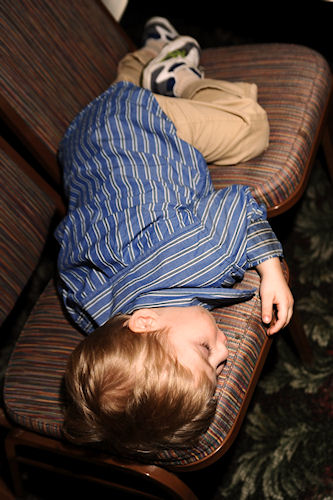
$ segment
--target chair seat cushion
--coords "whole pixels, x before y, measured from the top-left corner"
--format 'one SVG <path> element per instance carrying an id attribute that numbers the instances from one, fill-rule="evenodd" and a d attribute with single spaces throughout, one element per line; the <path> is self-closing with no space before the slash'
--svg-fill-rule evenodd
<path id="1" fill-rule="evenodd" d="M 331 87 L 331 71 L 325 59 L 317 52 L 304 46 L 288 44 L 253 44 L 209 49 L 203 50 L 202 61 L 206 77 L 236 81 L 244 81 L 258 84 L 258 101 L 267 112 L 270 126 L 270 144 L 267 150 L 257 158 L 237 165 L 223 167 L 209 166 L 215 187 L 219 188 L 232 183 L 246 184 L 252 187 L 253 193 L 257 200 L 266 204 L 269 215 L 277 215 L 293 204 L 301 195 L 304 189 L 309 171 L 308 167 L 314 155 L 322 118 L 329 99 Z"/>
<path id="2" fill-rule="evenodd" d="M 74 348 L 83 338 L 82 334 L 74 328 L 64 315 L 53 281 L 51 281 L 40 298 L 21 333 L 8 366 L 5 384 L 4 397 L 8 415 L 17 423 L 26 428 L 51 437 L 61 438 L 61 430 L 63 419 L 63 376 L 68 356 Z M 267 336 L 261 322 L 261 314 L 260 300 L 257 294 L 249 301 L 214 311 L 218 323 L 228 338 L 229 355 L 225 368 L 219 377 L 217 391 L 218 404 L 216 414 L 213 422 L 197 447 L 185 451 L 166 450 L 161 453 L 156 463 L 171 467 L 189 465 L 210 456 L 225 445 L 232 431 L 241 417 L 240 410 L 247 403 L 249 382 L 271 341 Z M 259 277 L 255 271 L 248 271 L 239 287 L 259 287 Z"/>

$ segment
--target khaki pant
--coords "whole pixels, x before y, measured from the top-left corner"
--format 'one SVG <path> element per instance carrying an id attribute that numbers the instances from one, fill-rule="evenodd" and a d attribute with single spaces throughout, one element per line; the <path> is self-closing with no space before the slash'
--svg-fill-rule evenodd
<path id="1" fill-rule="evenodd" d="M 269 137 L 269 127 L 266 113 L 257 102 L 257 85 L 241 82 L 237 83 L 203 78 L 198 80 L 186 87 L 181 97 L 174 98 L 157 94 L 153 94 L 163 110 L 175 125 L 179 137 L 191 144 L 200 151 L 208 163 L 213 163 L 219 165 L 230 165 L 245 161 L 258 155 L 267 148 Z M 119 63 L 116 81 L 129 81 L 139 86 L 142 69 L 156 54 L 149 49 L 143 48 L 125 56 Z"/>

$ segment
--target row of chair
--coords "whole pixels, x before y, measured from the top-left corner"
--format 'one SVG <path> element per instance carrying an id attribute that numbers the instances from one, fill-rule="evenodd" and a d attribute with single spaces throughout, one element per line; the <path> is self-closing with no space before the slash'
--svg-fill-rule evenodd
<path id="1" fill-rule="evenodd" d="M 52 230 L 66 210 L 61 187 L 61 173 L 57 161 L 57 147 L 65 129 L 78 111 L 109 86 L 115 76 L 118 61 L 135 46 L 100 1 L 2 0 L 0 7 L 3 28 L 1 33 L 0 100 L 1 118 L 11 140 L 1 139 L 0 166 L 1 200 L 0 223 L 0 322 L 2 339 L 9 335 L 8 326 L 19 316 L 40 265 L 44 246 L 52 244 Z M 37 298 L 18 337 L 7 367 L 0 421 L 6 433 L 4 445 L 11 476 L 11 489 L 17 497 L 24 494 L 23 470 L 26 465 L 106 485 L 131 498 L 137 493 L 146 498 L 169 498 L 194 499 L 197 495 L 187 486 L 186 473 L 209 466 L 227 452 L 237 435 L 271 344 L 260 318 L 260 299 L 257 293 L 250 301 L 216 310 L 214 315 L 229 339 L 230 355 L 217 387 L 218 407 L 212 424 L 197 446 L 186 450 L 162 450 L 155 463 L 134 463 L 108 452 L 100 452 L 68 444 L 62 439 L 63 373 L 69 353 L 83 337 L 67 318 L 58 297 L 54 276 L 50 276 L 45 288 Z M 271 43 L 212 48 L 203 50 L 202 63 L 209 78 L 254 82 L 258 85 L 259 101 L 267 111 L 270 125 L 270 146 L 264 153 L 251 161 L 228 167 L 209 166 L 213 181 L 217 189 L 234 182 L 250 185 L 258 201 L 266 204 L 269 218 L 284 213 L 298 201 L 304 191 L 319 145 L 323 144 L 329 168 L 333 179 L 333 158 L 328 116 L 332 82 L 331 71 L 323 56 L 305 46 Z M 312 357 L 296 314 L 291 330 L 305 362 Z M 258 275 L 250 270 L 239 287 L 258 286 Z"/>

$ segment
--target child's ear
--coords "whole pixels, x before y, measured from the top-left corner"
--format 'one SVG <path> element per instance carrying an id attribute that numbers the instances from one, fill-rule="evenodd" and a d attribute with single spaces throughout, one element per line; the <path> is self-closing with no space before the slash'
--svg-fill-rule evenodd
<path id="1" fill-rule="evenodd" d="M 140 309 L 133 312 L 129 319 L 127 324 L 131 331 L 135 333 L 146 333 L 158 330 L 159 324 L 159 317 L 153 309 L 146 308 L 144 309 Z"/>

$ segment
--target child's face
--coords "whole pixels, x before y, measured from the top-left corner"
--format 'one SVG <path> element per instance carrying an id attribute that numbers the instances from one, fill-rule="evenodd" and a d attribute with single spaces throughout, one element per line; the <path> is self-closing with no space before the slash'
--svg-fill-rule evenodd
<path id="1" fill-rule="evenodd" d="M 226 359 L 228 355 L 227 342 L 226 336 L 218 327 L 212 314 L 207 310 L 199 306 L 191 307 L 168 307 L 159 309 L 159 314 L 161 314 L 169 331 L 168 338 L 175 350 L 178 360 L 185 366 L 191 369 L 194 374 L 206 371 L 209 377 L 216 381 L 216 377 L 221 373 Z"/>

